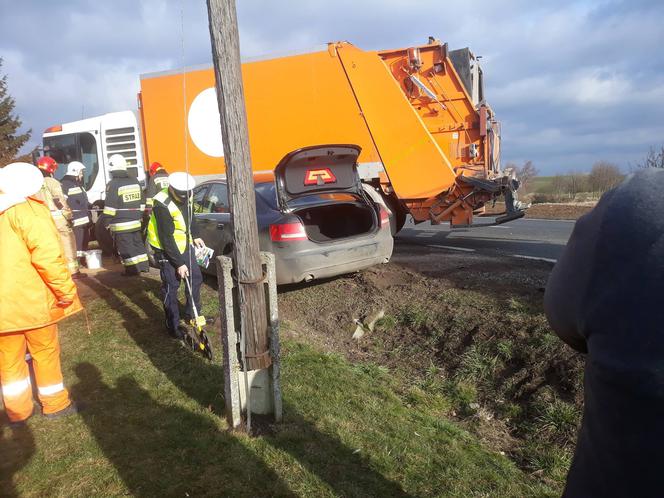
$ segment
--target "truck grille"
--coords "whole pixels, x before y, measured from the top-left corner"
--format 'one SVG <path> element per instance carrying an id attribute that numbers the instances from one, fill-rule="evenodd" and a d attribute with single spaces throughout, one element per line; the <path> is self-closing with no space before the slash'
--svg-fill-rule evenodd
<path id="1" fill-rule="evenodd" d="M 136 135 L 134 127 L 125 127 L 123 128 L 110 129 L 106 130 L 106 140 L 107 160 L 114 154 L 121 154 L 126 160 L 128 166 L 137 166 Z"/>

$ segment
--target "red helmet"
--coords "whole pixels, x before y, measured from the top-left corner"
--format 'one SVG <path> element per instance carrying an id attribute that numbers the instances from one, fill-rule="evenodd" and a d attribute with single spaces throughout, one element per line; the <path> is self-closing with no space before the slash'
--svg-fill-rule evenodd
<path id="1" fill-rule="evenodd" d="M 164 167 L 158 162 L 154 162 L 150 165 L 149 170 L 149 175 L 152 176 L 158 171 L 164 169 Z"/>
<path id="2" fill-rule="evenodd" d="M 44 156 L 39 159 L 37 163 L 37 167 L 41 170 L 47 173 L 52 174 L 57 170 L 58 165 L 56 161 L 52 157 L 48 156 Z"/>

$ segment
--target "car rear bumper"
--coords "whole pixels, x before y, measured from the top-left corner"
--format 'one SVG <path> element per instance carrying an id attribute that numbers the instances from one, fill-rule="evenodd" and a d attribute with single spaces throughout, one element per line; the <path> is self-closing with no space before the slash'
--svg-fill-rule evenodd
<path id="1" fill-rule="evenodd" d="M 373 236 L 330 244 L 317 244 L 313 242 L 304 242 L 295 251 L 293 247 L 273 247 L 276 259 L 277 285 L 286 284 L 330 277 L 361 270 L 374 265 L 388 262 L 392 254 L 393 248 L 393 239 L 389 230 L 383 229 Z"/>

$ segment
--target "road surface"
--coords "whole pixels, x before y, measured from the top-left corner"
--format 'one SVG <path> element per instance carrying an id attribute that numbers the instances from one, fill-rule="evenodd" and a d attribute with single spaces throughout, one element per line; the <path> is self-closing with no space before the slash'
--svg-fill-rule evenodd
<path id="1" fill-rule="evenodd" d="M 555 262 L 561 254 L 574 227 L 574 221 L 526 219 L 520 219 L 500 225 L 459 229 L 450 229 L 448 224 L 434 225 L 427 223 L 416 225 L 408 222 L 396 237 L 399 241 L 460 251 L 481 252 L 545 260 Z M 493 218 L 481 218 L 483 224 L 492 222 Z"/>

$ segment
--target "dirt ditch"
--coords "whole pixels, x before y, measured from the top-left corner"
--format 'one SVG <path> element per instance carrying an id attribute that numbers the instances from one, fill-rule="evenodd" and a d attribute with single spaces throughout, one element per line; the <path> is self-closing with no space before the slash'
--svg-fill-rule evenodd
<path id="1" fill-rule="evenodd" d="M 448 401 L 441 409 L 443 415 L 458 418 L 495 450 L 509 454 L 521 467 L 559 481 L 566 471 L 574 442 L 582 400 L 582 358 L 560 342 L 549 329 L 542 308 L 543 291 L 552 265 L 547 263 L 448 251 L 399 243 L 392 262 L 357 274 L 310 285 L 285 288 L 280 295 L 280 310 L 287 323 L 288 334 L 332 352 L 340 353 L 354 362 L 392 371 L 404 381 L 403 395 L 408 403 L 429 402 L 437 396 Z"/>
<path id="2" fill-rule="evenodd" d="M 566 220 L 576 220 L 591 211 L 594 207 L 596 203 L 593 202 L 589 203 L 572 203 L 568 204 L 560 203 L 535 204 L 529 208 L 526 214 L 527 218 Z"/>
<path id="3" fill-rule="evenodd" d="M 534 204 L 526 211 L 525 218 L 540 219 L 565 220 L 576 220 L 593 209 L 597 202 L 579 202 L 577 203 L 540 203 Z M 505 213 L 504 203 L 498 201 L 494 207 L 490 205 L 486 207 L 486 215 L 491 216 L 497 216 Z"/>

